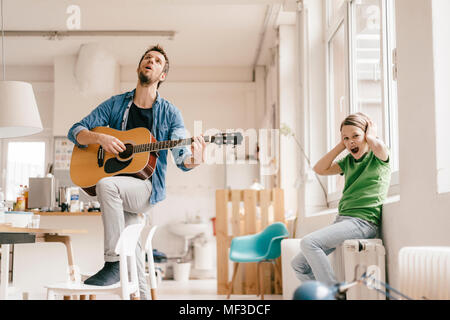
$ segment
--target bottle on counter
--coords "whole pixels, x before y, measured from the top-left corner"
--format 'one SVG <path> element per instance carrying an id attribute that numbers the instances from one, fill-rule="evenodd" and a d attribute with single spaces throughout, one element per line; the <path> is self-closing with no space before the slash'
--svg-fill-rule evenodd
<path id="1" fill-rule="evenodd" d="M 80 210 L 79 190 L 79 188 L 77 187 L 71 187 L 70 190 L 70 207 L 69 211 L 72 212 L 79 212 Z"/>
<path id="2" fill-rule="evenodd" d="M 1 191 L 1 187 L 0 189 L 0 223 L 5 223 L 5 211 L 7 211 L 7 209 L 4 203 L 5 201 L 4 197 L 4 193 Z"/>
<path id="3" fill-rule="evenodd" d="M 15 210 L 18 211 L 24 211 L 25 209 L 25 203 L 24 190 L 23 185 L 20 185 L 18 192 L 18 195 L 16 199 L 16 206 Z"/>
<path id="4" fill-rule="evenodd" d="M 26 184 L 25 187 L 23 189 L 23 193 L 25 200 L 25 208 L 28 209 L 28 200 L 29 192 L 29 188 Z"/>

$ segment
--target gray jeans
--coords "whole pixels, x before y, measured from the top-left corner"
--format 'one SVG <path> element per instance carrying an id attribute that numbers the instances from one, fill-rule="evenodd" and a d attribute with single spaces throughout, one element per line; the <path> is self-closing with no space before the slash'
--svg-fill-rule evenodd
<path id="1" fill-rule="evenodd" d="M 328 285 L 334 285 L 337 281 L 332 266 L 327 256 L 331 253 L 341 244 L 346 240 L 353 239 L 368 239 L 376 237 L 378 232 L 378 227 L 375 225 L 362 219 L 346 216 L 338 216 L 333 224 L 311 233 L 304 237 L 300 243 L 301 252 L 291 261 L 291 265 L 298 279 L 302 281 L 312 280 L 316 280 Z"/>
<path id="2" fill-rule="evenodd" d="M 152 189 L 150 180 L 142 180 L 132 177 L 122 176 L 104 178 L 99 181 L 96 186 L 97 197 L 100 203 L 104 230 L 104 261 L 111 262 L 119 261 L 119 257 L 115 252 L 116 245 L 121 233 L 125 227 L 132 224 L 143 223 L 146 216 L 141 214 L 148 214 L 151 208 L 149 201 Z M 145 275 L 145 260 L 142 245 L 139 240 L 136 250 L 137 269 L 139 284 L 140 298 L 144 300 L 149 300 L 149 292 L 147 282 Z"/>

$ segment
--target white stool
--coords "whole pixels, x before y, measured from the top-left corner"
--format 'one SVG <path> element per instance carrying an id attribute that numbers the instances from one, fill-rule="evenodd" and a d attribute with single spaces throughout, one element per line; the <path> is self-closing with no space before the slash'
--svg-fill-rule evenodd
<path id="1" fill-rule="evenodd" d="M 47 290 L 47 299 L 54 300 L 56 295 L 70 296 L 73 295 L 91 295 L 91 296 L 99 294 L 112 294 L 119 295 L 124 300 L 130 300 L 132 294 L 134 299 L 140 299 L 135 252 L 137 243 L 145 224 L 134 224 L 126 227 L 121 234 L 116 247 L 115 252 L 119 255 L 120 261 L 120 282 L 109 286 L 98 286 L 86 285 L 82 283 L 75 284 L 67 283 L 61 283 L 59 284 L 46 286 Z M 128 281 L 128 274 L 127 257 L 130 257 L 131 278 L 131 282 Z"/>

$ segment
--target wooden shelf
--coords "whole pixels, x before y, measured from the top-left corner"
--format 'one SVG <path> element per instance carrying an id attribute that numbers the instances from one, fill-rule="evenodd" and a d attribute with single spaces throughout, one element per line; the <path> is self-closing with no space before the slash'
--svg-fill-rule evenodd
<path id="1" fill-rule="evenodd" d="M 101 212 L 48 212 L 32 211 L 42 216 L 101 216 Z"/>

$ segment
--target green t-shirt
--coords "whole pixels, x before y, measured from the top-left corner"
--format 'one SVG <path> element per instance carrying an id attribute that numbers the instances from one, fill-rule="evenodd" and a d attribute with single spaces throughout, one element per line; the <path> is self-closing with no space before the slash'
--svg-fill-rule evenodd
<path id="1" fill-rule="evenodd" d="M 343 172 L 341 175 L 345 175 L 345 185 L 341 199 L 338 207 L 340 215 L 360 218 L 373 223 L 378 226 L 381 222 L 382 206 L 387 194 L 390 182 L 391 173 L 389 159 L 385 162 L 377 158 L 371 150 L 358 160 L 357 160 L 350 154 L 337 162 Z"/>

